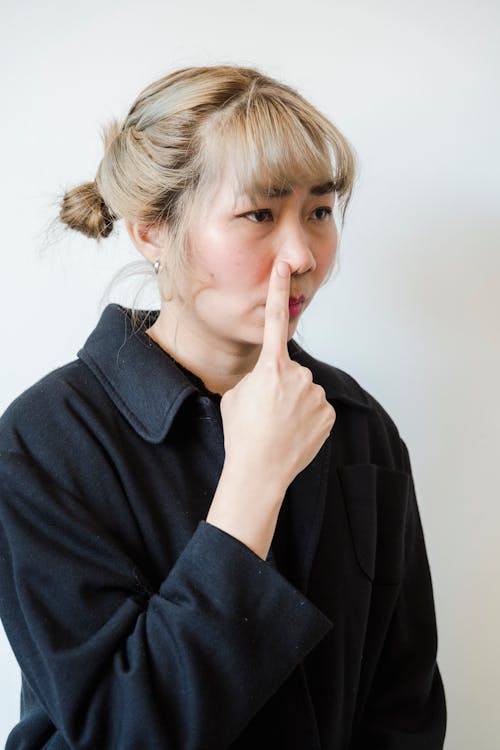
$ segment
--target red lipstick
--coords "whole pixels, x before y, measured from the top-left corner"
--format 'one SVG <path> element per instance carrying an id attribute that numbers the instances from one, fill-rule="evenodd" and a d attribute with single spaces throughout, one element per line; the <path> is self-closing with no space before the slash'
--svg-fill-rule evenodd
<path id="1" fill-rule="evenodd" d="M 289 296 L 289 314 L 290 318 L 298 317 L 302 311 L 303 305 L 305 300 L 305 296 L 301 295 L 300 297 L 295 297 Z"/>

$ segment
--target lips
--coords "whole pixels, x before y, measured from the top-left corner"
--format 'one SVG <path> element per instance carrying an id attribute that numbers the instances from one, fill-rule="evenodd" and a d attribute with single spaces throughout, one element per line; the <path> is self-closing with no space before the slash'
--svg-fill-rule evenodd
<path id="1" fill-rule="evenodd" d="M 289 313 L 290 319 L 296 318 L 301 314 L 306 296 L 302 295 L 299 297 L 289 297 Z"/>

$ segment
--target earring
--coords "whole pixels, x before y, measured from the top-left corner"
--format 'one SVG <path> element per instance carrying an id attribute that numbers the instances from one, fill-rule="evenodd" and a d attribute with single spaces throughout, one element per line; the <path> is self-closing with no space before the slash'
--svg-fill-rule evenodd
<path id="1" fill-rule="evenodd" d="M 159 272 L 161 271 L 162 267 L 161 261 L 158 259 L 151 265 L 153 265 L 153 269 L 155 274 L 158 275 Z"/>

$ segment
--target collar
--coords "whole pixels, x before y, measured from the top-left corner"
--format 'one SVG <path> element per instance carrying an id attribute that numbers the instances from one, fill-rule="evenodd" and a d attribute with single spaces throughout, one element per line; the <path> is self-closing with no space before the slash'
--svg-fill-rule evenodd
<path id="1" fill-rule="evenodd" d="M 106 306 L 97 325 L 77 354 L 80 360 L 88 366 L 118 409 L 140 436 L 150 443 L 162 443 L 182 403 L 193 394 L 200 395 L 201 391 L 182 371 L 173 358 L 146 334 L 146 330 L 153 324 L 159 314 L 157 310 L 136 310 L 137 322 L 132 324 L 131 310 L 115 303 Z M 313 358 L 292 339 L 288 343 L 289 357 L 312 370 L 314 380 L 324 388 L 327 398 L 334 403 L 340 402 L 352 407 L 368 410 L 373 408 L 365 392 L 353 378 L 343 371 Z"/>

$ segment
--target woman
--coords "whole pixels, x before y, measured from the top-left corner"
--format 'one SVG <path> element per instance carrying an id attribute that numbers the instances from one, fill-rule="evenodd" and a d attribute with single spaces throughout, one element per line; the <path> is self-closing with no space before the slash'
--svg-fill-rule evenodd
<path id="1" fill-rule="evenodd" d="M 335 200 L 344 218 L 354 179 L 354 158 L 348 142 L 328 120 L 292 89 L 248 67 L 217 66 L 181 69 L 153 83 L 139 95 L 121 125 L 114 121 L 104 134 L 105 152 L 94 182 L 78 186 L 64 195 L 60 217 L 65 224 L 98 240 L 109 235 L 116 220 L 123 219 L 133 243 L 158 275 L 161 311 L 132 310 L 111 303 L 74 361 L 51 373 L 17 398 L 1 421 L 1 617 L 22 671 L 21 719 L 8 738 L 7 748 L 170 748 L 180 750 L 239 748 L 442 748 L 446 718 L 444 691 L 436 660 L 436 626 L 431 582 L 407 447 L 385 409 L 346 372 L 310 357 L 292 338 L 299 318 L 331 271 L 336 254 Z"/>

